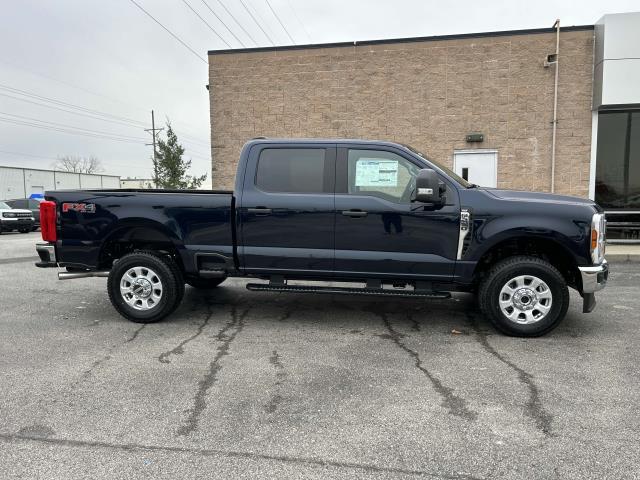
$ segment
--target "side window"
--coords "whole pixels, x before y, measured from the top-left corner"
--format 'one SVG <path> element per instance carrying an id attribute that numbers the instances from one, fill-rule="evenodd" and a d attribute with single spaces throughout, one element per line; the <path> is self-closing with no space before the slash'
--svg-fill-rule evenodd
<path id="1" fill-rule="evenodd" d="M 348 153 L 348 194 L 375 196 L 396 203 L 409 203 L 415 186 L 415 177 L 421 168 L 404 158 L 391 152 L 372 150 L 362 150 L 350 149 Z"/>
<path id="2" fill-rule="evenodd" d="M 271 192 L 294 193 L 329 193 L 326 163 L 326 149 L 320 148 L 295 149 L 289 148 L 268 148 L 261 151 L 258 161 L 256 176 L 256 186 L 264 191 Z"/>
<path id="3" fill-rule="evenodd" d="M 41 203 L 36 200 L 31 200 L 31 199 L 27 202 L 29 202 L 28 208 L 31 209 L 39 209 L 40 204 Z"/>

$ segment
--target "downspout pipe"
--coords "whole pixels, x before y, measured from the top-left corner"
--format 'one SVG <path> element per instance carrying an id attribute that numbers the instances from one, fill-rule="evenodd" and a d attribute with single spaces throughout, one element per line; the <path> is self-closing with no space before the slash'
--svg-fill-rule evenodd
<path id="1" fill-rule="evenodd" d="M 553 25 L 556 30 L 556 38 L 555 61 L 553 62 L 555 65 L 554 94 L 552 130 L 551 162 L 551 193 L 555 193 L 555 178 L 556 154 L 557 122 L 558 93 L 559 71 L 559 52 L 560 30 L 560 21 L 558 18 Z"/>

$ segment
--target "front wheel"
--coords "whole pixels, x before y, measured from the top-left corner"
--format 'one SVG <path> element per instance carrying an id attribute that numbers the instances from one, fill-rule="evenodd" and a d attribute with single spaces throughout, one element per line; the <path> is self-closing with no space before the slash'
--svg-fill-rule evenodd
<path id="1" fill-rule="evenodd" d="M 505 259 L 495 265 L 481 283 L 478 295 L 481 310 L 497 329 L 508 335 L 524 337 L 533 337 L 543 335 L 556 327 L 566 315 L 569 303 L 569 294 L 566 282 L 560 272 L 549 263 L 537 257 L 519 256 Z"/>
<path id="2" fill-rule="evenodd" d="M 131 321 L 139 323 L 151 323 L 159 321 L 174 311 L 180 303 L 184 294 L 184 282 L 181 272 L 173 260 L 168 257 L 164 257 L 152 252 L 135 252 L 124 256 L 115 263 L 109 275 L 107 285 L 110 300 L 115 309 L 124 317 Z"/>

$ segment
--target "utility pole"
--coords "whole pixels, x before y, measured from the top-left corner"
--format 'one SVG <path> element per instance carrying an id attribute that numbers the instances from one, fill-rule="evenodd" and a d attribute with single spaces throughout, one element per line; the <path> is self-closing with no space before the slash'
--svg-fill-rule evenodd
<path id="1" fill-rule="evenodd" d="M 145 129 L 146 132 L 150 132 L 152 136 L 152 143 L 145 145 L 149 146 L 153 145 L 153 152 L 154 174 L 154 178 L 155 188 L 158 188 L 158 181 L 157 183 L 158 176 L 158 172 L 156 160 L 156 151 L 157 133 L 163 130 L 165 128 L 160 128 L 156 129 L 155 126 L 154 112 L 155 111 L 151 110 L 151 117 L 152 129 Z"/>

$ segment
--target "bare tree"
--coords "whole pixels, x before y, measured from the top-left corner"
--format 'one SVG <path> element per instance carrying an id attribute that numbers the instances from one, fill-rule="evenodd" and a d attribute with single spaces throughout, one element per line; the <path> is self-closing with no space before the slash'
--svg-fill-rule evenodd
<path id="1" fill-rule="evenodd" d="M 67 155 L 58 158 L 53 164 L 53 169 L 76 173 L 97 173 L 103 170 L 102 165 L 99 159 L 93 156 L 85 157 L 71 155 Z"/>

